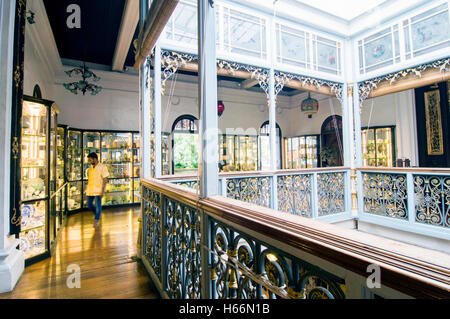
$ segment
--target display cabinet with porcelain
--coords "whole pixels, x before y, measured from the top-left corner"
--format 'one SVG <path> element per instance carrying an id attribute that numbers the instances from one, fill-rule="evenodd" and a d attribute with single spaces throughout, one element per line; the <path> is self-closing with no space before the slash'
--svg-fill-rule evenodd
<path id="1" fill-rule="evenodd" d="M 60 227 L 57 219 L 56 196 L 59 183 L 57 167 L 58 141 L 57 122 L 58 106 L 52 101 L 24 96 L 22 107 L 21 136 L 20 187 L 11 191 L 20 193 L 20 202 L 16 203 L 18 207 L 11 207 L 16 211 L 20 211 L 20 229 L 18 236 L 20 241 L 19 248 L 25 254 L 26 266 L 49 256 L 54 248 Z"/>

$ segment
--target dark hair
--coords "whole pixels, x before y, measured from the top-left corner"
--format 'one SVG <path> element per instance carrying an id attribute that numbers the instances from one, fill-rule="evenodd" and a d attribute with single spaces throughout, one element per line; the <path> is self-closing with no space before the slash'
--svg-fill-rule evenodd
<path id="1" fill-rule="evenodd" d="M 98 160 L 98 155 L 94 152 L 91 153 L 86 157 Z"/>

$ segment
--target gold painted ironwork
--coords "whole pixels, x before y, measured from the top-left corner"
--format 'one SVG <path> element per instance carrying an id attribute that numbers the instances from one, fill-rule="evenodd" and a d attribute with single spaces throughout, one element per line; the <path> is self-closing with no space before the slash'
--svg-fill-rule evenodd
<path id="1" fill-rule="evenodd" d="M 21 224 L 22 216 L 18 216 L 17 218 L 17 212 L 16 208 L 13 208 L 13 215 L 11 219 L 11 224 L 16 225 L 14 226 L 19 226 Z"/>
<path id="2" fill-rule="evenodd" d="M 428 155 L 443 155 L 443 141 L 442 122 L 440 104 L 440 95 L 439 90 L 435 90 L 424 93 L 425 103 L 426 128 L 427 134 L 427 147 Z"/>
<path id="3" fill-rule="evenodd" d="M 302 292 L 298 292 L 293 290 L 292 287 L 288 287 L 287 291 L 290 298 L 291 299 L 304 299 L 304 296 Z"/>
<path id="4" fill-rule="evenodd" d="M 12 147 L 12 151 L 13 157 L 14 159 L 18 159 L 19 155 L 19 150 L 20 152 L 19 146 L 18 139 L 19 138 L 15 137 L 13 139 Z"/>

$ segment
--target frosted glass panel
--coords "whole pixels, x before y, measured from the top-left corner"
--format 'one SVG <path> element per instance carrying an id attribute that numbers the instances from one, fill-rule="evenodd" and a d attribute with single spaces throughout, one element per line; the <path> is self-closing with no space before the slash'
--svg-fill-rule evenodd
<path id="1" fill-rule="evenodd" d="M 413 48 L 415 55 L 420 55 L 421 51 L 425 49 L 439 44 L 443 42 L 448 42 L 449 38 L 449 18 L 448 11 L 445 11 L 438 14 L 432 15 L 431 17 L 420 20 L 414 23 L 417 19 L 412 18 L 411 30 L 412 36 Z"/>
<path id="2" fill-rule="evenodd" d="M 306 67 L 307 61 L 307 53 L 309 49 L 309 38 L 307 41 L 305 32 L 294 30 L 277 24 L 277 42 L 278 62 L 282 63 L 291 64 L 303 67 Z"/>
<path id="3" fill-rule="evenodd" d="M 265 20 L 233 10 L 225 8 L 224 20 L 226 21 L 226 29 L 224 30 L 225 36 L 224 34 L 225 43 L 224 47 L 227 52 L 253 56 L 262 58 L 266 58 L 266 33 Z"/>

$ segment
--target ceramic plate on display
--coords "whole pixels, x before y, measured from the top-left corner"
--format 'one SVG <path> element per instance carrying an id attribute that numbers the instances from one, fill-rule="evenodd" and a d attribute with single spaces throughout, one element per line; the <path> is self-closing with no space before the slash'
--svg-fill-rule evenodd
<path id="1" fill-rule="evenodd" d="M 25 253 L 30 249 L 30 244 L 27 238 L 25 237 L 24 237 L 20 238 L 20 240 L 19 247 L 22 252 Z"/>
<path id="2" fill-rule="evenodd" d="M 28 225 L 29 227 L 33 218 L 34 212 L 35 214 L 35 209 L 34 205 L 23 205 L 21 211 L 21 227 L 24 228 Z"/>

